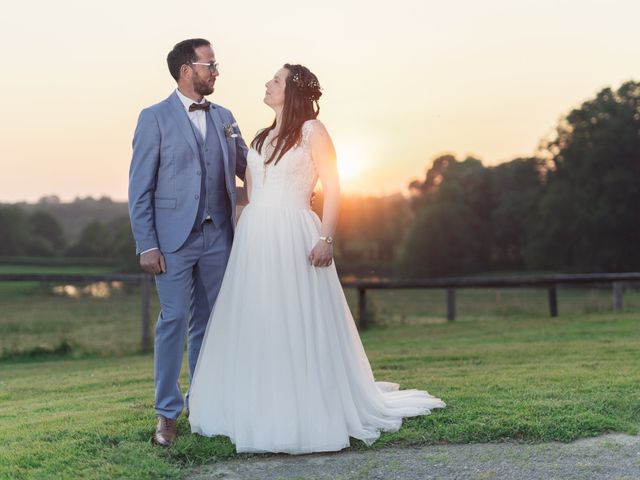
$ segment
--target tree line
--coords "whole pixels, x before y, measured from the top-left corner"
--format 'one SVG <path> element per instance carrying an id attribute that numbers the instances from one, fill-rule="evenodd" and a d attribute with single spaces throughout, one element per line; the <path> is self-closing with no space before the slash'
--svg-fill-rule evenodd
<path id="1" fill-rule="evenodd" d="M 20 205 L 0 205 L 0 235 L 0 257 L 57 257 L 90 258 L 111 261 L 123 270 L 130 270 L 136 266 L 135 249 L 128 218 L 124 215 L 105 222 L 93 219 L 84 225 L 75 239 L 70 239 L 58 218 L 44 210 L 35 210 L 32 214 Z"/>
<path id="2" fill-rule="evenodd" d="M 530 158 L 520 158 L 492 167 L 486 167 L 476 158 L 457 159 L 450 154 L 435 159 L 424 180 L 411 184 L 413 217 L 396 260 L 396 272 L 402 277 L 417 277 L 464 274 L 504 269 L 597 272 L 640 271 L 640 83 L 628 81 L 615 91 L 607 87 L 560 120 L 553 138 L 541 142 L 538 156 Z"/>

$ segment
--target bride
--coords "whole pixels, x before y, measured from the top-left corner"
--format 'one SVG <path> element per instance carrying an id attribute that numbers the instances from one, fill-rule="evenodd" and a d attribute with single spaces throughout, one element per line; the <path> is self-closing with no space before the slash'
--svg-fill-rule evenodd
<path id="1" fill-rule="evenodd" d="M 317 119 L 321 89 L 316 76 L 304 66 L 285 64 L 266 85 L 265 103 L 275 111 L 275 122 L 255 136 L 248 156 L 247 183 L 250 202 L 241 215 L 223 282 L 206 331 L 190 391 L 190 421 L 192 432 L 208 436 L 225 435 L 235 444 L 237 452 L 282 452 L 296 454 L 339 450 L 349 446 L 349 436 L 370 444 L 384 431 L 398 431 L 404 417 L 429 414 L 431 409 L 445 407 L 445 403 L 423 391 L 398 389 L 398 384 L 376 382 L 356 329 L 333 263 L 333 235 L 337 221 L 340 195 L 334 147 L 325 126 Z M 319 177 L 322 183 L 324 198 L 322 222 L 309 207 L 309 199 Z"/>

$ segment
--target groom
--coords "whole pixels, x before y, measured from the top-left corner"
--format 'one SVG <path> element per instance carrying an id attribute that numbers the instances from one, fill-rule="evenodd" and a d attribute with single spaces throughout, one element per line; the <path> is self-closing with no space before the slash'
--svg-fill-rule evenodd
<path id="1" fill-rule="evenodd" d="M 214 52 L 209 41 L 202 39 L 189 39 L 176 44 L 167 57 L 169 71 L 177 83 L 177 89 L 165 100 L 143 110 L 139 117 L 133 140 L 133 152 L 129 176 L 129 211 L 141 267 L 147 272 L 154 274 L 161 307 L 155 333 L 154 365 L 155 375 L 155 408 L 158 419 L 154 439 L 159 445 L 170 446 L 176 436 L 176 421 L 184 406 L 182 392 L 178 382 L 183 356 L 185 335 L 187 335 L 189 380 L 193 375 L 209 317 L 220 288 L 230 251 L 235 223 L 236 192 L 235 175 L 244 180 L 247 150 L 231 111 L 203 99 L 214 91 L 214 85 L 219 74 Z M 188 392 L 185 405 L 188 413 Z"/>

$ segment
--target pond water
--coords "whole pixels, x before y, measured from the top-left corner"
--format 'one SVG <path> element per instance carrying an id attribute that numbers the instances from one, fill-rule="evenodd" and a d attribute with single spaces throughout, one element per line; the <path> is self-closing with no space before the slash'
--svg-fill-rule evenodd
<path id="1" fill-rule="evenodd" d="M 114 293 L 122 290 L 124 283 L 120 281 L 116 281 L 106 282 L 102 281 L 100 282 L 96 282 L 86 285 L 61 285 L 55 286 L 52 290 L 54 294 L 73 298 L 78 298 L 85 296 L 96 298 L 109 298 Z"/>

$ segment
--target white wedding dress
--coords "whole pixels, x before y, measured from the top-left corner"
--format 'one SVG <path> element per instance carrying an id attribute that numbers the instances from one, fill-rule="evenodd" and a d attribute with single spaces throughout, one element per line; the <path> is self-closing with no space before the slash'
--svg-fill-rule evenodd
<path id="1" fill-rule="evenodd" d="M 222 435 L 230 437 L 238 452 L 283 452 L 294 454 L 341 450 L 349 445 L 349 436 L 370 444 L 384 431 L 398 431 L 404 417 L 429 414 L 431 409 L 445 407 L 445 403 L 423 391 L 413 390 L 398 391 L 398 384 L 375 381 L 342 289 L 335 267 L 312 267 L 308 259 L 309 252 L 319 239 L 320 221 L 308 204 L 318 176 L 309 152 L 307 139 L 315 121 L 304 123 L 302 144 L 287 152 L 277 164 L 264 165 L 264 158 L 251 148 L 247 159 L 252 181 L 251 201 L 240 217 L 223 283 L 208 325 L 190 390 L 190 422 L 192 432 L 208 436 Z"/>

